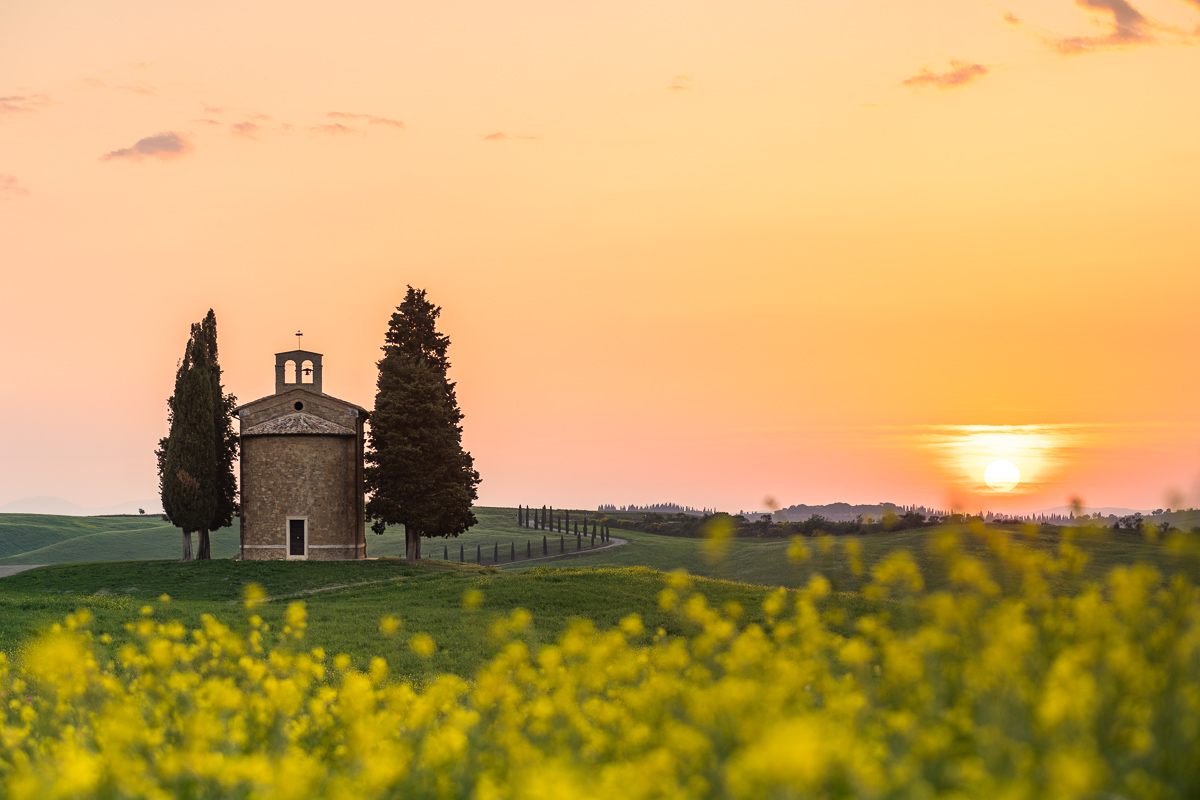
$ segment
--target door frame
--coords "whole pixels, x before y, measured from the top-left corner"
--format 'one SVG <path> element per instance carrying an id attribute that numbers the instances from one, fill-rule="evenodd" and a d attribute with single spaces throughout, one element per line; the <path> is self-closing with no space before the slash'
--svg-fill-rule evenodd
<path id="1" fill-rule="evenodd" d="M 308 515 L 303 516 L 288 516 L 285 520 L 285 551 L 287 560 L 306 560 L 308 557 L 309 543 L 308 545 L 309 535 Z M 300 520 L 304 522 L 304 551 L 302 555 L 292 555 L 290 543 L 290 536 L 291 522 L 295 520 Z"/>

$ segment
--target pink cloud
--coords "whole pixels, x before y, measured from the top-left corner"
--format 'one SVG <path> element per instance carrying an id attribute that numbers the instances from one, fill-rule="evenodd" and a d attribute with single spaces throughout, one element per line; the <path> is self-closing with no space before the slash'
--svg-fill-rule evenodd
<path id="1" fill-rule="evenodd" d="M 933 87 L 944 90 L 960 87 L 988 73 L 988 69 L 985 65 L 952 60 L 950 64 L 951 69 L 942 73 L 936 73 L 924 67 L 916 74 L 902 81 L 902 85 L 918 88 L 927 87 Z"/>
<path id="2" fill-rule="evenodd" d="M 125 85 L 117 87 L 119 89 L 144 96 L 157 96 L 157 91 L 154 87 L 143 83 L 135 85 Z"/>
<path id="3" fill-rule="evenodd" d="M 27 196 L 29 192 L 16 177 L 10 174 L 0 173 L 0 197 L 6 197 L 14 195 L 19 196 Z"/>
<path id="4" fill-rule="evenodd" d="M 260 130 L 260 126 L 250 121 L 243 121 L 245 122 L 236 123 L 231 126 L 231 134 L 246 138 L 257 139 L 257 135 Z"/>
<path id="5" fill-rule="evenodd" d="M 527 140 L 531 141 L 536 140 L 540 137 L 533 136 L 517 135 L 511 135 L 499 130 L 499 132 L 488 134 L 483 137 L 483 141 L 491 141 L 496 142 L 510 140 Z"/>
<path id="6" fill-rule="evenodd" d="M 673 91 L 681 91 L 690 89 L 692 86 L 692 78 L 688 75 L 678 75 L 673 77 L 666 89 Z"/>
<path id="7" fill-rule="evenodd" d="M 406 124 L 402 121 L 394 119 L 379 117 L 372 114 L 344 112 L 337 111 L 333 112 L 329 112 L 325 115 L 330 119 L 366 120 L 369 125 L 385 125 L 397 128 L 402 130 L 406 128 Z"/>
<path id="8" fill-rule="evenodd" d="M 1153 42 L 1155 37 L 1152 32 L 1153 24 L 1125 0 L 1076 0 L 1076 6 L 1098 12 L 1110 17 L 1109 22 L 1111 29 L 1108 33 L 1097 36 L 1058 37 L 1053 43 L 1056 49 L 1065 54 L 1076 54 L 1101 49 L 1116 48 Z"/>
<path id="9" fill-rule="evenodd" d="M 133 146 L 112 151 L 102 156 L 100 160 L 121 160 L 140 161 L 146 158 L 154 158 L 160 160 L 171 160 L 190 153 L 194 148 L 190 142 L 181 134 L 174 132 L 164 132 L 156 135 L 138 140 Z"/>
<path id="10" fill-rule="evenodd" d="M 372 117 L 369 121 L 368 125 L 384 125 L 394 127 L 401 130 L 406 129 L 406 125 L 403 121 L 379 117 Z"/>
<path id="11" fill-rule="evenodd" d="M 332 135 L 339 135 L 353 133 L 360 133 L 355 129 L 339 123 L 334 123 L 330 124 L 325 124 L 311 127 L 310 131 Z"/>
<path id="12" fill-rule="evenodd" d="M 0 114 L 8 114 L 31 113 L 37 111 L 39 107 L 49 105 L 50 99 L 47 95 L 41 94 L 33 95 L 15 95 L 0 97 Z"/>

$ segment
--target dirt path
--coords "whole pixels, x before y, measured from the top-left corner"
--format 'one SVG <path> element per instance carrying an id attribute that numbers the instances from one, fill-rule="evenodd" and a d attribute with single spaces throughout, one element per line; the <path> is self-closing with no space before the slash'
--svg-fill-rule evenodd
<path id="1" fill-rule="evenodd" d="M 283 595 L 266 598 L 263 602 L 271 602 L 296 598 L 323 592 L 394 582 L 406 580 L 407 576 L 333 585 L 306 589 Z M 243 601 L 230 601 L 235 604 Z"/>
<path id="2" fill-rule="evenodd" d="M 546 561 L 579 557 L 627 544 L 627 540 L 613 537 L 609 542 L 601 546 L 576 550 L 568 550 L 562 553 L 553 553 L 547 556 L 542 556 L 495 564 L 484 564 L 481 566 L 503 568 L 507 566 L 514 566 L 536 561 Z M 319 593 L 366 586 L 397 582 L 407 580 L 409 576 L 398 577 L 317 587 L 297 591 L 292 593 L 265 598 L 264 603 L 298 598 Z M 232 605 L 242 601 L 230 601 Z M 436 568 L 436 564 L 426 565 Z"/>
<path id="3" fill-rule="evenodd" d="M 8 577 L 9 576 L 45 565 L 2 565 L 0 568 L 0 578 Z"/>

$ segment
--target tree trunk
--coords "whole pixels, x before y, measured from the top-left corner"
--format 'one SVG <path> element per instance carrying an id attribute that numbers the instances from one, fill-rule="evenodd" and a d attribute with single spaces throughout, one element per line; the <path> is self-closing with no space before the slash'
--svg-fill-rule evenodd
<path id="1" fill-rule="evenodd" d="M 182 533 L 183 551 L 183 556 L 181 560 L 185 562 L 189 562 L 193 560 L 191 534 L 187 532 Z"/>
<path id="2" fill-rule="evenodd" d="M 410 562 L 415 562 L 419 557 L 419 532 L 413 530 L 410 525 L 405 525 L 406 547 L 406 560 Z"/>
<path id="3" fill-rule="evenodd" d="M 416 537 L 416 556 L 419 561 L 422 557 L 422 540 L 423 538 L 418 530 Z"/>
<path id="4" fill-rule="evenodd" d="M 211 560 L 210 536 L 208 530 L 201 530 L 200 535 L 198 551 L 196 556 L 197 560 Z"/>

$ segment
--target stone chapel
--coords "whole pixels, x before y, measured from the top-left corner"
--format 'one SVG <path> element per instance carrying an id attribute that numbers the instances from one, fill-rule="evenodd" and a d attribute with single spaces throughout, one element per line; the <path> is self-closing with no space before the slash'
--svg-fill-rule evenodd
<path id="1" fill-rule="evenodd" d="M 241 468 L 241 557 L 248 560 L 277 559 L 306 559 L 317 560 L 362 559 L 366 557 L 364 502 L 364 425 L 368 412 L 362 407 L 322 393 L 322 354 L 304 350 L 276 353 L 275 393 L 239 407 L 235 412 L 240 422 Z"/>

